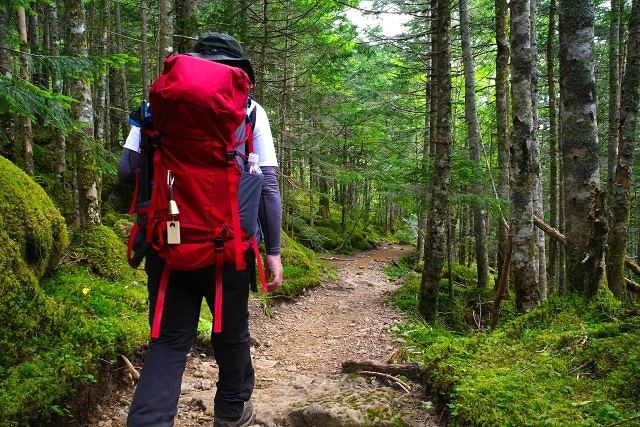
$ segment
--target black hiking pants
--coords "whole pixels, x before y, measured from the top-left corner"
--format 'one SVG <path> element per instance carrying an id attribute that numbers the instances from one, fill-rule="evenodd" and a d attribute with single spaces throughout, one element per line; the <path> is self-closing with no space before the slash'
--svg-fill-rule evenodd
<path id="1" fill-rule="evenodd" d="M 214 267 L 185 272 L 171 272 L 165 298 L 159 338 L 152 341 L 145 355 L 143 367 L 130 409 L 127 422 L 128 426 L 172 426 L 181 392 L 181 381 L 187 357 L 196 336 L 198 320 L 203 296 L 210 308 L 214 307 Z M 242 415 L 244 403 L 251 397 L 255 380 L 250 353 L 250 338 L 248 324 L 248 301 L 250 276 L 255 274 L 255 262 L 253 250 L 248 250 L 246 258 L 248 267 L 243 271 L 237 271 L 234 265 L 224 265 L 223 270 L 223 299 L 222 332 L 211 335 L 214 355 L 219 368 L 219 374 L 213 410 L 218 418 L 236 418 Z M 163 267 L 163 262 L 155 254 L 147 257 L 146 266 L 150 306 L 149 315 L 151 325 Z"/>

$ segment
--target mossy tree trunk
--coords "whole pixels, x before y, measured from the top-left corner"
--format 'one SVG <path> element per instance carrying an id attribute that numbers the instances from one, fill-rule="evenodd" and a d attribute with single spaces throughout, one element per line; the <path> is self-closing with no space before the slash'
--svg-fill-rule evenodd
<path id="1" fill-rule="evenodd" d="M 509 188 L 510 184 L 509 163 L 508 118 L 508 81 L 509 45 L 507 37 L 507 17 L 508 9 L 506 0 L 495 0 L 495 16 L 497 52 L 496 57 L 496 134 L 498 154 L 499 181 L 498 186 L 498 196 L 504 201 L 509 200 Z M 498 230 L 498 252 L 497 259 L 499 272 L 504 261 L 508 230 L 505 222 L 499 220 Z M 509 220 L 508 209 L 504 208 L 500 211 L 507 221 Z"/>
<path id="2" fill-rule="evenodd" d="M 100 224 L 100 174 L 93 155 L 93 151 L 90 146 L 93 135 L 93 112 L 91 100 L 91 93 L 88 83 L 82 79 L 74 79 L 69 82 L 70 94 L 77 102 L 73 106 L 71 111 L 74 118 L 82 124 L 82 128 L 74 130 L 71 134 L 69 141 L 75 154 L 75 172 L 77 179 L 78 196 L 77 205 L 79 216 L 77 223 L 82 226 Z M 68 22 L 68 36 L 66 40 L 66 50 L 68 55 L 84 58 L 88 57 L 85 12 L 82 0 L 65 0 L 65 6 Z"/>
<path id="3" fill-rule="evenodd" d="M 560 85 L 561 107 L 561 143 L 563 159 L 564 188 L 566 272 L 567 288 L 580 292 L 589 297 L 595 294 L 602 274 L 602 251 L 604 250 L 603 215 L 599 201 L 601 197 L 596 115 L 596 89 L 594 69 L 594 6 L 592 0 L 560 0 Z"/>
<path id="4" fill-rule="evenodd" d="M 536 206 L 537 175 L 535 150 L 537 145 L 535 139 L 531 90 L 532 86 L 531 77 L 533 69 L 532 62 L 530 0 L 512 0 L 510 4 L 511 69 L 512 71 L 511 82 L 513 106 L 513 126 L 510 150 L 511 198 L 511 232 L 513 236 L 513 250 L 511 266 L 516 292 L 516 307 L 519 312 L 527 311 L 537 305 L 540 300 L 539 279 L 538 238 L 533 222 Z"/>
<path id="5" fill-rule="evenodd" d="M 625 298 L 624 267 L 624 261 L 629 235 L 630 189 L 633 172 L 633 168 L 637 121 L 638 107 L 640 100 L 640 0 L 633 0 L 629 28 L 629 34 L 627 48 L 627 61 L 622 84 L 619 127 L 617 160 L 615 170 L 615 175 L 611 188 L 610 200 L 611 228 L 608 241 L 607 270 L 608 286 L 615 296 L 621 299 Z"/>
<path id="6" fill-rule="evenodd" d="M 550 225 L 555 228 L 559 228 L 558 196 L 559 188 L 558 147 L 558 131 L 556 97 L 555 66 L 555 46 L 554 48 L 556 29 L 555 21 L 556 11 L 556 0 L 550 0 L 549 5 L 549 13 L 548 32 L 546 49 L 547 69 L 547 78 L 549 102 L 549 109 L 548 109 L 550 129 L 549 130 L 549 201 Z M 558 244 L 554 239 L 550 239 L 548 248 L 549 262 L 547 267 L 548 277 L 553 287 L 558 285 Z"/>
<path id="7" fill-rule="evenodd" d="M 176 0 L 176 33 L 174 35 L 177 52 L 188 52 L 193 50 L 198 32 L 196 13 L 196 0 Z"/>
<path id="8" fill-rule="evenodd" d="M 476 107 L 475 84 L 475 67 L 470 39 L 470 27 L 468 13 L 468 0 L 460 0 L 459 4 L 460 14 L 460 25 L 465 83 L 465 114 L 468 130 L 468 141 L 471 160 L 479 171 L 483 169 L 481 161 L 482 141 Z M 475 258 L 477 266 L 477 287 L 484 288 L 488 286 L 488 254 L 486 232 L 486 213 L 480 204 L 476 203 L 473 207 L 473 227 L 475 239 Z M 477 180 L 473 186 L 472 191 L 478 196 L 484 193 L 483 180 Z"/>
<path id="9" fill-rule="evenodd" d="M 450 170 L 452 144 L 451 123 L 451 72 L 450 43 L 451 9 L 450 0 L 439 0 L 437 10 L 437 51 L 437 96 L 438 102 L 437 137 L 434 155 L 434 176 L 431 197 L 431 206 L 425 246 L 424 268 L 419 293 L 419 311 L 426 321 L 432 321 L 436 319 L 440 280 L 447 251 L 447 228 L 449 208 Z"/>
<path id="10" fill-rule="evenodd" d="M 52 0 L 47 9 L 47 20 L 49 23 L 49 41 L 48 50 L 50 55 L 57 56 L 60 54 L 60 29 L 61 25 L 58 12 L 58 0 Z M 63 183 L 65 178 L 65 172 L 67 167 L 66 156 L 66 137 L 62 131 L 56 131 L 55 142 L 55 159 L 53 167 L 58 182 Z M 58 71 L 52 70 L 51 75 L 53 93 L 62 93 L 63 89 L 63 79 Z"/>

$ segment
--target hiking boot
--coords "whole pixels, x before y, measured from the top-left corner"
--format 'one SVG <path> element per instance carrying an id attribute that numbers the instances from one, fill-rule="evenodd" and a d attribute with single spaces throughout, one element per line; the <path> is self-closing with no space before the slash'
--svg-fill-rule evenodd
<path id="1" fill-rule="evenodd" d="M 214 427 L 247 427 L 252 423 L 253 419 L 253 405 L 251 400 L 245 402 L 243 413 L 239 418 L 233 419 L 222 419 L 214 416 Z"/>

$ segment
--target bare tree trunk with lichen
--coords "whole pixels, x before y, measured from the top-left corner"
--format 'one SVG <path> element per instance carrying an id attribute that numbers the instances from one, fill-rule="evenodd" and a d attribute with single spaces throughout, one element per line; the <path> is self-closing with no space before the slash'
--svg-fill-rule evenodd
<path id="1" fill-rule="evenodd" d="M 612 0 L 611 3 L 608 46 L 609 74 L 609 93 L 608 116 L 607 165 L 607 188 L 609 193 L 612 193 L 617 158 L 618 142 L 618 133 L 620 101 L 620 13 L 622 0 Z"/>
<path id="2" fill-rule="evenodd" d="M 540 141 L 538 137 L 538 80 L 537 57 L 538 52 L 537 47 L 537 35 L 535 26 L 537 9 L 537 0 L 530 0 L 530 19 L 531 23 L 530 28 L 531 56 L 531 87 L 532 121 L 533 136 L 532 143 L 532 167 L 536 174 L 534 198 L 534 211 L 537 216 L 544 217 L 543 177 L 541 163 L 541 158 Z M 541 300 L 546 300 L 547 296 L 547 282 L 546 259 L 545 236 L 541 230 L 535 229 L 537 241 L 538 283 Z"/>
<path id="3" fill-rule="evenodd" d="M 470 29 L 467 0 L 460 0 L 459 6 L 460 10 L 460 25 L 465 83 L 465 116 L 467 124 L 470 159 L 478 170 L 482 170 L 481 156 L 482 142 L 476 107 L 475 86 L 475 67 L 470 39 Z M 475 257 L 477 268 L 477 286 L 485 289 L 488 285 L 488 254 L 486 232 L 486 212 L 480 204 L 476 203 L 473 207 L 473 226 L 475 241 Z M 484 193 L 483 180 L 477 180 L 472 187 L 472 191 L 478 196 Z"/>
<path id="4" fill-rule="evenodd" d="M 25 8 L 22 6 L 17 6 L 19 38 L 20 44 L 20 76 L 23 81 L 30 82 L 30 75 L 28 65 L 29 46 L 27 38 L 27 28 Z M 32 127 L 31 120 L 27 117 L 20 117 L 20 126 L 22 131 L 23 143 L 23 166 L 26 173 L 32 176 L 34 172 L 33 145 Z"/>
<path id="5" fill-rule="evenodd" d="M 617 158 L 614 180 L 611 185 L 609 204 L 611 215 L 611 230 L 608 238 L 607 271 L 608 285 L 613 294 L 620 299 L 625 299 L 624 265 L 627 243 L 629 239 L 630 187 L 633 171 L 634 156 L 638 109 L 638 105 L 640 101 L 640 0 L 633 0 L 629 28 L 629 33 L 627 49 L 628 54 L 626 66 L 622 83 L 621 96 Z"/>
<path id="6" fill-rule="evenodd" d="M 495 16 L 497 53 L 496 58 L 496 135 L 498 151 L 498 165 L 499 171 L 498 194 L 501 200 L 509 201 L 509 188 L 510 184 L 509 167 L 508 110 L 509 43 L 507 37 L 507 19 L 508 9 L 506 0 L 495 0 Z M 508 228 L 503 221 L 499 221 L 498 229 L 498 275 L 502 270 L 505 254 L 505 247 L 507 240 Z M 508 208 L 503 208 L 500 213 L 509 221 Z"/>
<path id="7" fill-rule="evenodd" d="M 560 79 L 561 111 L 561 142 L 563 161 L 566 247 L 566 277 L 568 289 L 582 293 L 588 298 L 594 295 L 601 279 L 604 242 L 606 235 L 606 226 L 601 203 L 599 156 L 596 114 L 596 89 L 594 69 L 594 6 L 592 0 L 560 0 Z"/>
<path id="8" fill-rule="evenodd" d="M 157 48 L 157 75 L 162 71 L 164 60 L 174 52 L 173 45 L 173 41 L 174 27 L 173 23 L 174 13 L 174 5 L 172 0 L 158 0 L 158 25 Z"/>
<path id="9" fill-rule="evenodd" d="M 437 11 L 437 92 L 438 106 L 437 139 L 434 156 L 434 176 L 431 199 L 432 203 L 427 231 L 424 266 L 419 294 L 419 313 L 428 321 L 436 320 L 439 286 L 447 250 L 448 199 L 450 188 L 450 168 L 452 144 L 451 123 L 451 74 L 450 41 L 451 12 L 449 0 L 439 0 Z"/>
<path id="10" fill-rule="evenodd" d="M 558 131 L 556 97 L 555 66 L 555 48 L 554 48 L 556 29 L 556 0 L 550 0 L 549 5 L 549 12 L 548 33 L 546 50 L 547 68 L 547 78 L 549 101 L 549 109 L 548 109 L 550 129 L 549 130 L 549 201 L 550 225 L 555 228 L 559 229 L 558 192 L 559 192 L 558 143 Z M 548 252 L 549 256 L 549 260 L 547 268 L 548 276 L 553 286 L 558 286 L 558 260 L 559 252 L 558 243 L 554 240 L 550 238 Z"/>
<path id="11" fill-rule="evenodd" d="M 89 85 L 82 79 L 73 79 L 69 84 L 71 96 L 77 101 L 73 106 L 71 112 L 74 118 L 80 122 L 82 127 L 73 131 L 68 139 L 75 155 L 75 171 L 77 175 L 79 222 L 81 226 L 95 225 L 100 223 L 100 179 L 99 170 L 95 162 L 90 144 L 93 136 L 93 112 Z M 76 57 L 87 58 L 88 54 L 84 5 L 82 0 L 65 0 L 65 8 L 68 19 L 69 30 L 65 46 L 68 55 Z"/>
<path id="12" fill-rule="evenodd" d="M 513 236 L 513 249 L 511 268 L 515 285 L 516 307 L 519 312 L 525 312 L 538 305 L 540 300 L 539 279 L 538 238 L 534 224 L 536 183 L 537 177 L 535 149 L 537 145 L 535 139 L 531 91 L 532 60 L 531 37 L 530 0 L 512 0 L 510 4 L 511 66 L 511 80 L 513 111 L 513 125 L 510 150 L 511 198 L 511 232 Z"/>

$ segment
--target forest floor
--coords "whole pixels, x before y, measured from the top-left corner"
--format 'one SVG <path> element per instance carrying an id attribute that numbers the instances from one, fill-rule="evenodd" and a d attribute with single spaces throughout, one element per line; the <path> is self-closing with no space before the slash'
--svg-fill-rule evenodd
<path id="1" fill-rule="evenodd" d="M 421 385 L 410 383 L 410 394 L 392 386 L 387 380 L 374 377 L 341 374 L 341 364 L 347 360 L 383 362 L 401 345 L 391 332 L 393 326 L 402 320 L 401 313 L 386 303 L 390 295 L 400 284 L 385 277 L 382 268 L 407 252 L 410 248 L 397 245 L 385 245 L 378 250 L 368 251 L 355 256 L 335 256 L 331 261 L 338 272 L 338 279 L 306 292 L 297 299 L 274 301 L 271 318 L 264 314 L 257 299 L 251 298 L 250 319 L 252 338 L 252 354 L 257 377 L 253 399 L 256 415 L 254 426 L 270 427 L 288 425 L 298 426 L 383 425 L 434 426 L 440 424 L 429 402 Z M 217 367 L 208 349 L 201 345 L 191 352 L 184 375 L 176 426 L 191 426 L 212 425 L 212 411 Z M 98 406 L 88 425 L 96 427 L 124 426 L 133 390 L 132 386 L 114 392 L 110 403 Z"/>

